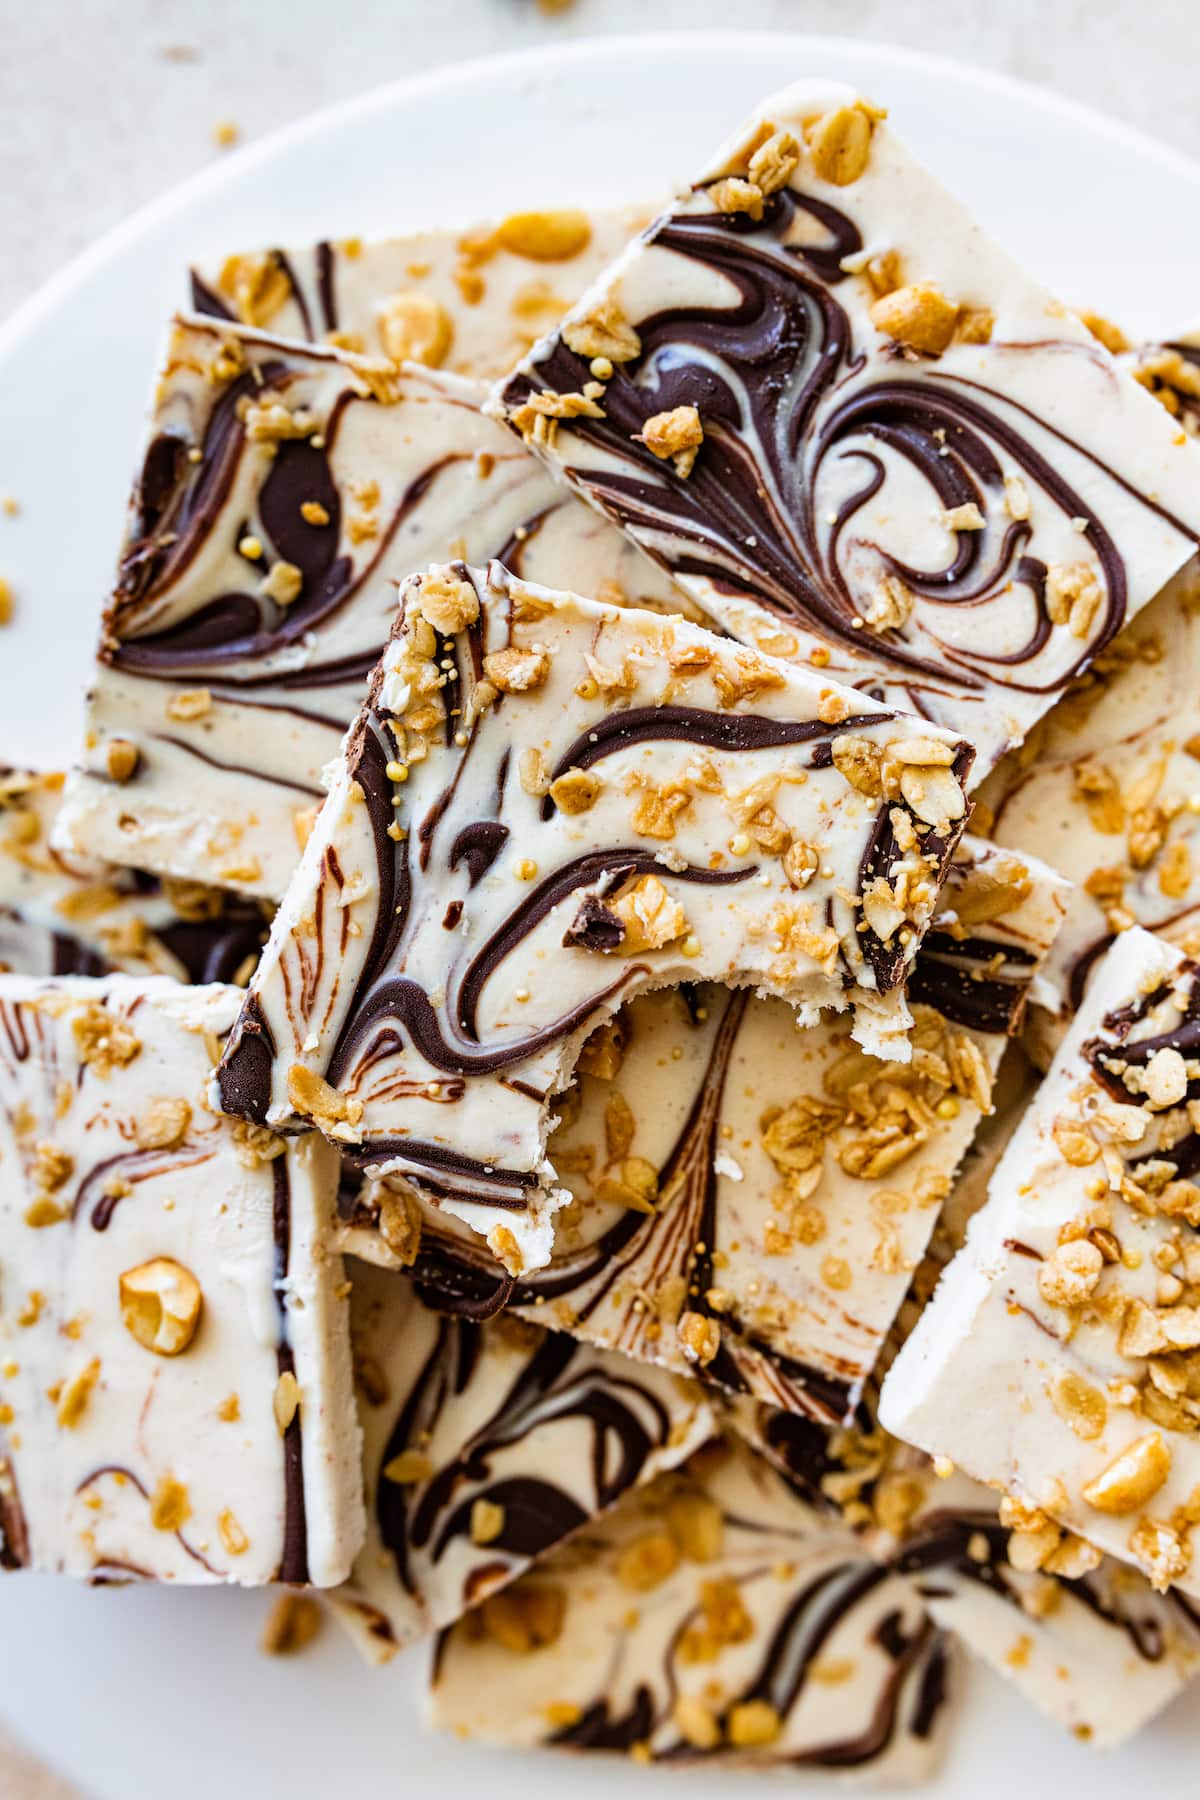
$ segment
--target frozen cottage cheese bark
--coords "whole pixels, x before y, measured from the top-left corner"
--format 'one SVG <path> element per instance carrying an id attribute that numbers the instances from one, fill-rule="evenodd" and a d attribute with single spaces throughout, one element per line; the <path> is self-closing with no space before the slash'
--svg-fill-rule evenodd
<path id="1" fill-rule="evenodd" d="M 1055 1549 L 1063 1528 L 1144 1571 L 1158 1587 L 1198 1593 L 1191 1536 L 1200 1513 L 1200 1459 L 1196 1451 L 1200 1264 L 1195 1109 L 1198 995 L 1196 968 L 1170 946 L 1133 927 L 1110 950 L 1054 1063 L 994 1172 L 989 1196 L 884 1383 L 879 1416 L 888 1430 L 1008 1492 L 1008 1522 L 1029 1535 L 1030 1551 Z"/>
<path id="2" fill-rule="evenodd" d="M 615 1504 L 629 1489 L 679 1465 L 715 1431 L 712 1413 L 699 1386 L 504 1314 L 481 1325 L 430 1311 L 407 1277 L 351 1263 L 353 1357 L 363 1425 L 368 1532 L 348 1583 L 330 1597 L 367 1658 L 383 1662 L 411 1639 L 445 1626 L 524 1572 L 528 1565 Z"/>
<path id="3" fill-rule="evenodd" d="M 188 983 L 246 982 L 266 939 L 272 908 L 247 897 L 191 881 L 159 877 L 53 847 L 50 841 L 59 810 L 64 776 L 0 770 L 0 972 L 47 976 L 70 974 L 96 975 L 119 970 L 135 975 L 163 974 Z"/>
<path id="4" fill-rule="evenodd" d="M 674 619 L 595 603 L 521 582 L 495 563 L 486 573 L 456 563 L 410 579 L 401 590 L 401 614 L 265 952 L 213 1088 L 224 1109 L 287 1130 L 316 1121 L 364 1166 L 422 1190 L 482 1233 L 513 1276 L 549 1260 L 554 1206 L 545 1151 L 551 1096 L 566 1084 L 586 1035 L 639 989 L 705 979 L 750 984 L 789 1000 L 807 1024 L 825 1007 L 854 1006 L 859 1041 L 903 1057 L 909 1017 L 900 991 L 964 820 L 969 748 L 949 735 Z"/>
<path id="5" fill-rule="evenodd" d="M 833 1507 L 878 1557 L 917 1577 L 930 1615 L 1056 1723 L 1097 1748 L 1112 1748 L 1134 1736 L 1192 1680 L 1200 1664 L 1200 1626 L 1195 1609 L 1175 1588 L 1158 1595 L 1144 1575 L 1066 1531 L 1029 1533 L 1025 1513 L 991 1488 L 889 1436 L 875 1420 L 877 1380 L 906 1337 L 948 1261 L 960 1250 L 970 1220 L 986 1200 L 989 1179 L 1037 1084 L 1014 1044 L 995 1087 L 995 1111 L 985 1120 L 949 1198 L 868 1393 L 848 1428 L 831 1434 L 775 1408 L 740 1401 L 722 1408 L 728 1423 L 818 1503 Z"/>
<path id="6" fill-rule="evenodd" d="M 1066 887 L 1050 870 L 967 837 L 959 846 L 942 892 L 939 914 L 919 950 L 907 991 L 916 1016 L 911 1063 L 884 1062 L 855 1048 L 845 1022 L 823 1019 L 798 1036 L 787 1004 L 712 987 L 640 995 L 586 1045 L 548 1150 L 573 1202 L 557 1220 L 550 1265 L 520 1278 L 507 1300 L 528 1317 L 669 1368 L 693 1370 L 712 1383 L 833 1423 L 851 1416 L 927 1245 L 958 1164 L 990 1102 L 995 1071 L 1062 914 Z M 412 1272 L 438 1306 L 475 1312 L 508 1292 L 485 1246 L 441 1212 L 424 1220 Z M 385 1195 L 369 1185 L 340 1195 L 350 1243 L 357 1244 Z"/>
<path id="7" fill-rule="evenodd" d="M 1200 1664 L 1200 1628 L 1195 1611 L 1175 1589 L 1158 1595 L 1140 1572 L 1066 1533 L 1049 1545 L 1032 1546 L 1028 1533 L 1012 1529 L 1009 1506 L 994 1491 L 957 1470 L 938 1474 L 927 1457 L 883 1433 L 865 1405 L 853 1429 L 829 1435 L 793 1415 L 738 1403 L 729 1422 L 820 1506 L 834 1509 L 877 1558 L 914 1580 L 931 1617 L 1056 1723 L 1097 1748 L 1110 1749 L 1134 1736 L 1193 1679 Z"/>
<path id="8" fill-rule="evenodd" d="M 277 899 L 283 893 L 322 795 L 321 775 L 356 713 L 395 616 L 397 582 L 412 570 L 447 556 L 500 557 L 519 575 L 679 610 L 690 603 L 612 527 L 560 491 L 540 464 L 479 410 L 482 387 L 417 366 L 403 368 L 195 320 L 177 320 L 170 330 L 115 589 L 105 615 L 81 768 L 70 782 L 56 837 L 65 849 Z"/>
<path id="9" fill-rule="evenodd" d="M 883 1784 L 927 1780 L 938 1765 L 951 1645 L 928 1616 L 914 1582 L 874 1564 L 850 1532 L 815 1509 L 764 1461 L 731 1447 L 701 1453 L 685 1471 L 630 1497 L 599 1527 L 586 1529 L 519 1583 L 464 1618 L 441 1638 L 430 1684 L 433 1724 L 466 1736 L 507 1744 L 622 1753 L 640 1762 L 829 1768 L 867 1775 Z"/>
<path id="10" fill-rule="evenodd" d="M 584 496 L 622 524 L 729 630 L 771 653 L 818 661 L 837 677 L 958 730 L 978 747 L 977 780 L 1193 553 L 1199 520 L 1197 448 L 1073 316 L 1028 279 L 911 156 L 874 107 L 840 85 L 808 81 L 772 97 L 728 140 L 685 198 L 668 208 L 495 392 L 495 408 Z"/>
<path id="11" fill-rule="evenodd" d="M 531 210 L 466 230 L 437 229 L 385 240 L 332 239 L 298 249 L 272 249 L 235 254 L 197 265 L 191 272 L 191 300 L 194 311 L 296 339 L 331 344 L 365 354 L 418 362 L 475 378 L 494 378 L 506 372 L 559 319 L 652 216 L 650 209 L 628 207 L 598 212 Z"/>
<path id="12" fill-rule="evenodd" d="M 186 989 L 165 978 L 42 981 L 6 975 L 0 978 L 0 1254 L 4 1276 L 0 1331 L 0 1566 L 62 1572 L 98 1581 L 139 1578 L 188 1583 L 338 1582 L 347 1575 L 364 1530 L 346 1309 L 339 1258 L 325 1252 L 324 1235 L 337 1178 L 336 1158 L 316 1133 L 285 1143 L 214 1116 L 205 1105 L 205 1083 L 241 995 L 227 986 Z"/>
<path id="13" fill-rule="evenodd" d="M 1087 988 L 1090 976 L 1117 933 L 1137 922 L 1193 953 L 1200 948 L 1200 735 L 1196 729 L 1196 695 L 1200 679 L 1200 578 L 1190 570 L 1172 582 L 1106 651 L 1041 726 L 1020 756 L 998 770 L 983 792 L 993 817 L 987 829 L 997 842 L 1037 852 L 1075 883 L 1064 926 L 1047 962 L 1043 995 L 1047 1005 L 1036 1012 L 1031 1044 L 1046 1065 Z"/>

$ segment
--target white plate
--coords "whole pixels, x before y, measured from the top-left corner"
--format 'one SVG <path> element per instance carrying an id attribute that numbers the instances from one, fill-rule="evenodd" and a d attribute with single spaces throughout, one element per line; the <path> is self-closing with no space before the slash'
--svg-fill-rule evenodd
<path id="1" fill-rule="evenodd" d="M 452 68 L 371 94 L 251 147 L 149 208 L 82 258 L 23 309 L 0 335 L 0 490 L 21 500 L 20 517 L 0 520 L 0 568 L 18 591 L 17 623 L 0 635 L 0 758 L 58 766 L 70 752 L 100 604 L 109 577 L 158 333 L 183 291 L 183 264 L 224 249 L 475 220 L 531 203 L 639 201 L 675 180 L 763 94 L 802 74 L 844 77 L 889 106 L 898 128 L 994 231 L 1067 299 L 1112 313 L 1140 332 L 1170 331 L 1200 311 L 1200 240 L 1179 228 L 1200 202 L 1200 166 L 1051 95 L 926 56 L 833 38 L 697 34 L 590 42 Z M 270 1661 L 255 1649 L 263 1596 L 145 1589 L 93 1590 L 15 1575 L 0 1582 L 0 1712 L 98 1800 L 209 1800 L 213 1794 L 269 1800 L 356 1792 L 457 1796 L 479 1786 L 494 1800 L 610 1796 L 617 1780 L 639 1794 L 681 1792 L 681 1777 L 595 1759 L 493 1753 L 419 1731 L 420 1653 L 370 1673 L 334 1632 L 295 1664 Z M 1159 1791 L 1194 1794 L 1200 1734 L 1188 1727 L 1188 1697 L 1138 1745 L 1103 1761 L 1024 1708 L 998 1680 L 976 1672 L 938 1795 L 998 1800 L 1081 1788 L 1093 1800 L 1117 1800 L 1150 1775 Z M 764 1791 L 759 1779 L 711 1775 L 698 1791 L 744 1797 Z M 790 1789 L 819 1792 L 829 1779 L 794 1777 Z"/>

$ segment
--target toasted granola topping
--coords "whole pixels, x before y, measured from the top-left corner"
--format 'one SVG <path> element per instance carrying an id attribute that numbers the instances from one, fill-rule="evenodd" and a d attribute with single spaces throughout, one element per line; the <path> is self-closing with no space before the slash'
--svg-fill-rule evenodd
<path id="1" fill-rule="evenodd" d="M 168 1475 L 164 1475 L 157 1485 L 151 1498 L 150 1509 L 150 1522 L 154 1529 L 166 1532 L 178 1532 L 192 1515 L 189 1491 L 183 1483 Z"/>
<path id="2" fill-rule="evenodd" d="M 782 1733 L 782 1720 L 776 1709 L 766 1700 L 756 1699 L 736 1704 L 730 1709 L 727 1728 L 730 1743 L 737 1747 L 761 1747 L 775 1742 Z"/>
<path id="3" fill-rule="evenodd" d="M 473 584 L 443 571 L 430 573 L 420 578 L 419 601 L 421 614 L 443 636 L 451 636 L 476 622 L 479 616 L 479 599 Z"/>
<path id="4" fill-rule="evenodd" d="M 303 587 L 303 574 L 298 566 L 285 560 L 278 560 L 271 567 L 268 574 L 259 584 L 259 592 L 283 608 L 290 606 L 299 598 Z"/>
<path id="5" fill-rule="evenodd" d="M 89 1403 L 91 1395 L 100 1377 L 101 1365 L 99 1358 L 93 1358 L 62 1386 L 57 1398 L 56 1415 L 58 1425 L 64 1429 L 75 1429 L 81 1421 Z"/>
<path id="6" fill-rule="evenodd" d="M 135 1125 L 135 1138 L 139 1148 L 150 1149 L 174 1148 L 179 1145 L 187 1134 L 192 1120 L 192 1111 L 189 1101 L 180 1097 L 166 1097 L 153 1100 Z"/>
<path id="7" fill-rule="evenodd" d="M 654 455 L 662 460 L 672 460 L 677 473 L 684 477 L 690 474 L 704 437 L 703 427 L 698 410 L 693 406 L 680 406 L 668 411 L 653 415 L 644 424 L 640 439 Z"/>
<path id="8" fill-rule="evenodd" d="M 589 359 L 606 358 L 613 364 L 634 360 L 641 352 L 640 336 L 623 314 L 616 299 L 610 296 L 595 307 L 585 318 L 568 320 L 562 328 L 563 339 L 572 351 Z"/>
<path id="9" fill-rule="evenodd" d="M 1192 1562 L 1192 1549 L 1190 1539 L 1179 1532 L 1168 1522 L 1147 1518 L 1138 1522 L 1130 1534 L 1129 1549 L 1136 1563 L 1141 1567 L 1155 1589 L 1162 1593 L 1188 1573 Z"/>
<path id="10" fill-rule="evenodd" d="M 105 756 L 107 771 L 112 780 L 122 784 L 130 780 L 137 771 L 141 759 L 139 750 L 130 740 L 123 738 L 113 738 L 107 743 Z"/>
<path id="11" fill-rule="evenodd" d="M 590 771 L 575 769 L 569 769 L 549 786 L 548 792 L 555 805 L 563 812 L 574 815 L 586 812 L 595 804 L 603 787 L 600 777 Z"/>
<path id="12" fill-rule="evenodd" d="M 361 1121 L 363 1109 L 361 1101 L 343 1095 L 322 1078 L 301 1064 L 293 1064 L 288 1071 L 288 1099 L 296 1112 L 311 1119 L 317 1126 L 331 1135 L 346 1136 Z"/>
<path id="13" fill-rule="evenodd" d="M 700 1697 L 681 1694 L 675 1703 L 671 1721 L 685 1742 L 698 1749 L 712 1749 L 721 1743 L 721 1729 L 714 1714 Z"/>
<path id="14" fill-rule="evenodd" d="M 1086 641 L 1103 598 L 1102 589 L 1095 569 L 1091 564 L 1081 562 L 1068 565 L 1052 564 L 1047 574 L 1045 592 L 1047 613 L 1052 623 L 1067 626 L 1074 637 Z"/>
<path id="15" fill-rule="evenodd" d="M 299 1386 L 295 1376 L 290 1370 L 284 1370 L 277 1378 L 273 1399 L 273 1409 L 278 1430 L 281 1436 L 285 1434 L 296 1417 L 300 1404 L 300 1395 Z"/>
<path id="16" fill-rule="evenodd" d="M 549 675 L 550 661 L 548 655 L 543 652 L 510 647 L 487 655 L 484 659 L 484 672 L 487 679 L 501 693 L 527 693 L 543 685 Z"/>
<path id="17" fill-rule="evenodd" d="M 754 221 L 762 218 L 764 194 L 761 188 L 754 182 L 731 176 L 716 181 L 708 188 L 707 193 L 717 210 L 723 213 L 747 213 Z"/>
<path id="18" fill-rule="evenodd" d="M 687 1360 L 705 1368 L 714 1360 L 720 1348 L 721 1330 L 716 1320 L 692 1311 L 686 1311 L 678 1318 L 677 1333 L 682 1351 Z"/>
<path id="19" fill-rule="evenodd" d="M 1113 355 L 1118 355 L 1131 349 L 1130 342 L 1123 330 L 1117 325 L 1098 313 L 1086 309 L 1079 311 L 1077 316 L 1091 334 L 1095 338 Z"/>
<path id="20" fill-rule="evenodd" d="M 265 327 L 290 299 L 292 290 L 287 274 L 277 257 L 269 253 L 232 255 L 222 264 L 217 283 L 219 291 L 233 302 L 234 309 L 241 323 L 254 327 Z"/>
<path id="21" fill-rule="evenodd" d="M 384 1184 L 379 1194 L 378 1228 L 388 1250 L 401 1267 L 410 1267 L 415 1263 L 420 1247 L 422 1232 L 422 1216 L 416 1201 L 407 1193 Z"/>
<path id="22" fill-rule="evenodd" d="M 435 1473 L 435 1466 L 428 1454 L 409 1448 L 395 1455 L 382 1467 L 381 1474 L 383 1479 L 396 1485 L 415 1485 L 428 1480 Z"/>
<path id="23" fill-rule="evenodd" d="M 680 1562 L 680 1552 L 674 1538 L 666 1530 L 648 1532 L 636 1538 L 623 1549 L 617 1562 L 616 1575 L 623 1586 L 635 1592 L 648 1592 L 655 1588 L 675 1572 Z"/>
<path id="24" fill-rule="evenodd" d="M 724 1522 L 720 1507 L 705 1494 L 691 1490 L 678 1493 L 669 1500 L 666 1507 L 667 1528 L 685 1558 L 691 1561 L 702 1564 L 714 1561 L 721 1553 L 724 1536 Z"/>
<path id="25" fill-rule="evenodd" d="M 748 169 L 749 180 L 766 196 L 785 186 L 798 164 L 801 156 L 800 147 L 795 137 L 787 130 L 776 130 L 758 148 L 750 158 Z"/>
<path id="26" fill-rule="evenodd" d="M 834 766 L 854 789 L 870 798 L 880 798 L 883 793 L 882 768 L 882 753 L 880 747 L 870 738 L 849 734 L 834 738 L 831 747 Z"/>
<path id="27" fill-rule="evenodd" d="M 473 1543 L 481 1546 L 492 1542 L 499 1538 L 505 1527 L 505 1510 L 503 1506 L 480 1496 L 473 1502 L 470 1517 L 470 1535 Z"/>
<path id="28" fill-rule="evenodd" d="M 1043 1298 L 1052 1306 L 1067 1307 L 1080 1305 L 1090 1297 L 1095 1290 L 1104 1267 L 1102 1252 L 1086 1238 L 1059 1244 L 1043 1261 L 1038 1272 L 1038 1287 Z"/>
<path id="29" fill-rule="evenodd" d="M 126 1066 L 139 1055 L 142 1045 L 129 1025 L 100 1005 L 86 1004 L 72 1018 L 72 1033 L 79 1057 L 97 1077 L 107 1078 L 115 1069 Z"/>
<path id="30" fill-rule="evenodd" d="M 664 947 L 687 935 L 689 924 L 685 911 L 656 876 L 648 874 L 640 877 L 611 903 L 611 910 L 623 926 L 621 949 L 625 954 L 634 955 Z"/>

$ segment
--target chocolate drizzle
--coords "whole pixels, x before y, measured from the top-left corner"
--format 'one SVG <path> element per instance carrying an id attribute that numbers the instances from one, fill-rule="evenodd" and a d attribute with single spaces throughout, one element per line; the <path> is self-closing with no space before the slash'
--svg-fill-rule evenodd
<path id="1" fill-rule="evenodd" d="M 1125 565 L 1113 535 L 1052 458 L 1057 451 L 1103 475 L 1122 506 L 1132 498 L 1192 540 L 1196 534 L 1087 449 L 1005 394 L 929 360 L 887 362 L 878 374 L 854 343 L 851 320 L 834 293 L 845 277 L 840 258 L 862 244 L 858 228 L 846 213 L 791 188 L 769 196 L 758 223 L 745 214 L 675 212 L 664 216 L 648 235 L 650 245 L 713 276 L 719 300 L 682 302 L 635 320 L 642 348 L 606 381 L 602 417 L 574 417 L 557 446 L 567 475 L 675 573 L 709 583 L 718 595 L 748 595 L 784 621 L 896 672 L 968 697 L 992 682 L 1036 694 L 1059 691 L 1122 628 L 1128 603 Z M 1067 663 L 1034 668 L 1052 636 L 1044 561 L 1025 552 L 1033 528 L 1005 512 L 1004 481 L 1015 468 L 1036 491 L 1034 510 L 1051 508 L 1064 521 L 1083 517 L 1104 595 L 1094 623 Z M 928 569 L 908 564 L 870 539 L 878 499 L 894 466 L 926 485 L 936 513 L 975 505 L 986 522 L 983 531 L 954 530 L 950 561 Z M 922 605 L 911 626 L 866 630 L 848 567 L 865 557 L 878 571 L 899 577 Z M 502 391 L 510 416 L 536 391 L 578 392 L 590 377 L 587 361 L 556 337 Z M 682 476 L 640 441 L 648 417 L 683 406 L 699 408 L 705 441 L 689 474 Z M 991 649 L 983 616 L 991 605 L 1011 607 L 1011 589 L 1020 589 L 1033 623 L 1016 650 Z M 863 478 L 827 517 L 823 481 L 858 467 Z M 824 243 L 788 243 L 800 212 L 826 229 Z M 966 630 L 946 619 L 966 607 L 980 615 Z M 574 441 L 595 459 L 572 460 Z"/>
<path id="2" fill-rule="evenodd" d="M 225 1112 L 246 1117 L 259 1124 L 265 1124 L 271 1089 L 271 1073 L 275 1047 L 270 1029 L 256 996 L 251 994 L 246 999 L 216 1075 L 222 1108 Z"/>
<path id="3" fill-rule="evenodd" d="M 827 1425 L 843 1422 L 854 1406 L 854 1389 L 843 1377 L 788 1355 L 763 1342 L 736 1309 L 715 1312 L 706 1296 L 715 1283 L 714 1254 L 720 1244 L 715 1159 L 720 1146 L 721 1099 L 732 1053 L 750 996 L 744 989 L 730 994 L 705 990 L 706 1007 L 717 1019 L 691 1106 L 660 1171 L 658 1199 L 652 1216 L 628 1208 L 592 1240 L 558 1253 L 546 1268 L 516 1279 L 509 1304 L 530 1307 L 550 1301 L 569 1301 L 576 1326 L 586 1326 L 617 1288 L 679 1289 L 679 1306 L 717 1320 L 722 1335 L 716 1359 L 695 1373 L 731 1392 L 761 1391 L 764 1384 L 778 1401 Z M 432 1305 L 451 1312 L 475 1312 L 494 1292 L 498 1269 L 485 1246 L 440 1232 L 427 1220 L 412 1275 Z M 657 1359 L 651 1336 L 663 1326 L 657 1311 L 626 1313 L 612 1347 L 651 1363 Z"/>
<path id="4" fill-rule="evenodd" d="M 947 1640 L 925 1613 L 919 1611 L 907 1626 L 900 1608 L 893 1608 L 872 1625 L 879 1587 L 890 1579 L 888 1569 L 874 1565 L 848 1545 L 845 1561 L 824 1570 L 797 1592 L 770 1637 L 756 1671 L 723 1706 L 717 1718 L 722 1731 L 715 1747 L 701 1748 L 677 1735 L 670 1714 L 679 1683 L 673 1663 L 691 1618 L 682 1619 L 661 1671 L 662 1699 L 648 1681 L 638 1682 L 622 1712 L 605 1697 L 593 1702 L 574 1723 L 549 1732 L 544 1741 L 563 1748 L 629 1751 L 637 1744 L 649 1744 L 654 1760 L 676 1763 L 721 1757 L 733 1709 L 754 1701 L 765 1702 L 783 1723 L 783 1742 L 766 1753 L 769 1761 L 824 1768 L 859 1768 L 882 1759 L 904 1734 L 926 1740 L 946 1700 Z M 835 1632 L 861 1619 L 861 1631 L 876 1645 L 890 1666 L 881 1676 L 868 1717 L 860 1730 L 844 1737 L 831 1736 L 790 1751 L 787 1745 L 787 1721 L 805 1693 L 812 1671 Z M 772 1577 L 764 1570 L 743 1576 L 740 1586 Z"/>
<path id="5" fill-rule="evenodd" d="M 309 1578 L 301 1413 L 299 1405 L 283 1434 L 284 1504 L 283 1547 L 277 1580 L 284 1583 L 306 1584 Z M 290 1341 L 286 1298 L 291 1256 L 291 1203 L 287 1157 L 277 1156 L 271 1162 L 273 1181 L 273 1232 L 275 1247 L 275 1292 L 279 1324 L 276 1358 L 279 1375 L 295 1375 L 295 1361 Z"/>
<path id="6" fill-rule="evenodd" d="M 910 1002 L 929 1005 L 953 1023 L 983 1033 L 1011 1035 L 1018 1030 L 1038 956 L 1021 946 L 979 936 L 960 936 L 933 927 L 922 941 L 906 991 Z"/>
<path id="7" fill-rule="evenodd" d="M 527 1327 L 531 1346 L 493 1409 L 423 1482 L 400 1484 L 380 1474 L 375 1497 L 376 1525 L 404 1589 L 418 1593 L 417 1556 L 439 1564 L 455 1546 L 472 1543 L 472 1513 L 482 1499 L 502 1509 L 502 1526 L 486 1548 L 501 1564 L 537 1557 L 613 1503 L 642 1477 L 652 1456 L 668 1445 L 673 1420 L 663 1401 L 632 1369 L 627 1373 L 567 1336 Z M 488 1341 L 474 1322 L 438 1317 L 434 1340 L 381 1453 L 380 1470 L 408 1448 L 433 1443 L 451 1409 L 482 1365 Z M 540 1435 L 576 1419 L 590 1431 L 590 1451 L 569 1464 L 587 1482 L 571 1491 L 537 1470 Z M 504 1473 L 502 1456 L 521 1445 L 529 1456 L 518 1474 Z"/>
<path id="8" fill-rule="evenodd" d="M 874 712 L 847 717 L 834 727 L 817 720 L 791 721 L 742 713 L 714 713 L 704 709 L 665 704 L 618 711 L 590 726 L 561 756 L 549 779 L 553 780 L 571 768 L 586 769 L 608 756 L 642 743 L 665 740 L 683 741 L 726 752 L 748 752 L 787 745 L 830 740 L 837 735 L 886 722 L 893 714 Z M 543 802 L 543 818 L 552 817 L 555 804 L 549 796 Z"/>
<path id="9" fill-rule="evenodd" d="M 21 1502 L 15 1468 L 10 1458 L 4 1453 L 5 1435 L 0 1431 L 0 1569 L 11 1571 L 28 1567 L 30 1562 L 30 1546 L 27 1522 Z"/>

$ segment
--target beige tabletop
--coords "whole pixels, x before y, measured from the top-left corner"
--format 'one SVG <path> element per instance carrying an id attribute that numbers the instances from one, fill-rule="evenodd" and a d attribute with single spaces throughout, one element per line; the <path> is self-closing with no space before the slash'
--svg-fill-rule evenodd
<path id="1" fill-rule="evenodd" d="M 81 1800 L 78 1791 L 31 1757 L 0 1728 L 0 1795 L 5 1800 Z"/>

